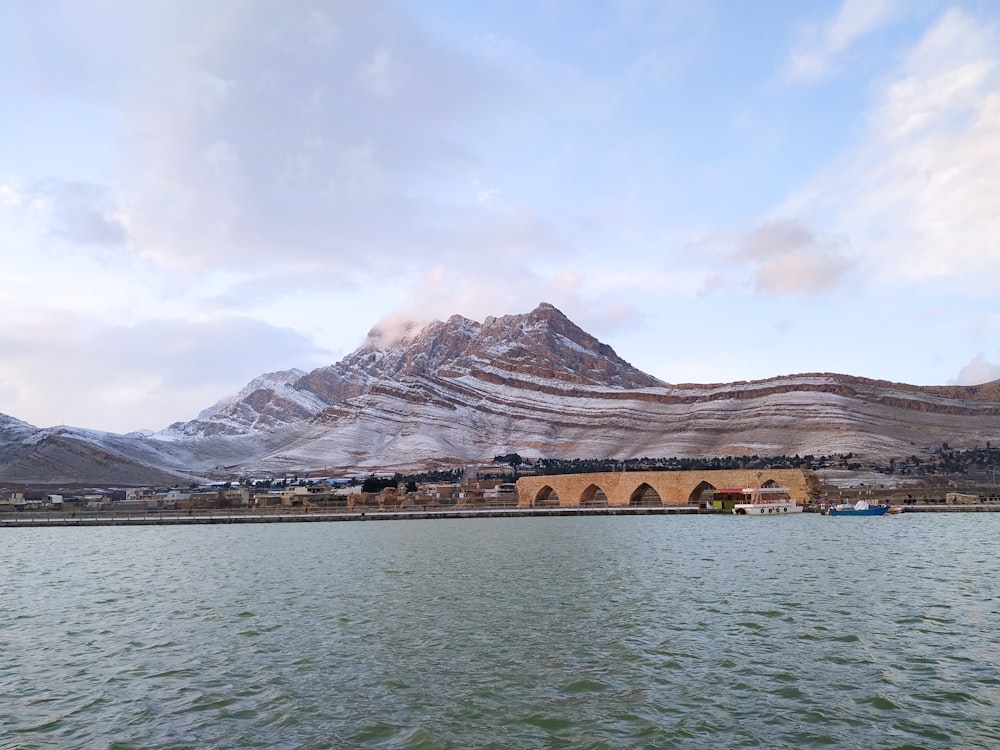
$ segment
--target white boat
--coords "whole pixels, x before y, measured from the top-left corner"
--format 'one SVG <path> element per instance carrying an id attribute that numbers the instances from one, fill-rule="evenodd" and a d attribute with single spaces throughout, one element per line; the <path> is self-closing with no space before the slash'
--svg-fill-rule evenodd
<path id="1" fill-rule="evenodd" d="M 789 515 L 803 512 L 803 508 L 796 503 L 791 497 L 787 487 L 757 487 L 743 489 L 742 494 L 746 497 L 746 502 L 736 503 L 733 508 L 733 513 L 737 515 L 762 516 Z"/>

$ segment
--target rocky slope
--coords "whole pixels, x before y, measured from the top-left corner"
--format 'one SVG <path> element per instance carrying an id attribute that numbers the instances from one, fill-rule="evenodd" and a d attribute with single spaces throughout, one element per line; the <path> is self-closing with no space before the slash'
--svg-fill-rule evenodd
<path id="1" fill-rule="evenodd" d="M 402 383 L 420 389 L 422 383 L 446 381 L 476 372 L 484 377 L 489 372 L 499 382 L 511 374 L 558 383 L 626 389 L 663 385 L 660 381 L 640 371 L 618 357 L 613 350 L 579 328 L 554 307 L 544 303 L 529 314 L 486 319 L 483 324 L 455 315 L 446 322 L 435 322 L 420 328 L 412 327 L 402 338 L 391 342 L 377 327 L 370 332 L 363 346 L 336 364 L 307 373 L 293 370 L 258 377 L 236 395 L 202 412 L 195 421 L 173 425 L 162 434 L 171 437 L 241 435 L 300 422 L 328 408 L 336 409 L 354 399 L 376 392 L 397 390 Z"/>
<path id="2" fill-rule="evenodd" d="M 395 341 L 376 328 L 362 347 L 336 364 L 306 373 L 294 370 L 261 376 L 237 394 L 203 411 L 195 421 L 176 424 L 160 433 L 118 436 L 83 430 L 38 430 L 14 419 L 0 420 L 0 479 L 102 475 L 101 483 L 134 481 L 144 476 L 186 477 L 253 470 L 300 471 L 311 469 L 384 468 L 408 470 L 486 460 L 500 453 L 566 458 L 856 453 L 860 456 L 907 456 L 940 446 L 967 447 L 1000 439 L 1000 381 L 973 387 L 921 387 L 826 373 L 785 376 L 747 383 L 669 385 L 637 370 L 550 305 L 543 304 L 528 314 L 486 319 L 482 324 L 458 316 L 411 330 Z"/>

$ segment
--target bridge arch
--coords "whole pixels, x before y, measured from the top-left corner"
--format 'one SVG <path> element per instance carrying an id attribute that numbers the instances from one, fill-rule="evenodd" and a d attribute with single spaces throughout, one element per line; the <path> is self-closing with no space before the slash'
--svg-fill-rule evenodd
<path id="1" fill-rule="evenodd" d="M 629 496 L 629 506 L 654 507 L 659 507 L 663 505 L 663 501 L 659 493 L 647 482 L 641 482 Z"/>
<path id="2" fill-rule="evenodd" d="M 717 488 L 708 481 L 702 480 L 692 490 L 689 494 L 687 500 L 688 505 L 698 506 L 708 502 L 706 499 L 706 493 L 713 493 Z"/>
<path id="3" fill-rule="evenodd" d="M 546 484 L 536 493 L 531 504 L 534 507 L 557 507 L 561 505 L 560 499 L 558 494 L 551 485 Z"/>
<path id="4" fill-rule="evenodd" d="M 607 507 L 609 503 L 607 495 L 597 484 L 591 483 L 584 490 L 580 496 L 579 505 L 582 507 Z"/>

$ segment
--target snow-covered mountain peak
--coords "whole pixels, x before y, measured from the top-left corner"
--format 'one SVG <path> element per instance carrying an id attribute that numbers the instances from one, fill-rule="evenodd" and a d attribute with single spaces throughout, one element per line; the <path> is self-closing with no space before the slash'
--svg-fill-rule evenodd
<path id="1" fill-rule="evenodd" d="M 583 385 L 619 389 L 662 385 L 659 381 L 618 358 L 613 349 L 579 328 L 553 305 L 544 302 L 527 314 L 488 317 L 483 324 L 455 314 L 446 321 L 419 323 L 390 317 L 373 328 L 362 346 L 335 364 L 305 373 L 296 369 L 258 376 L 238 393 L 204 410 L 194 422 L 173 424 L 162 436 L 243 434 L 262 429 L 273 429 L 312 418 L 327 408 L 340 407 L 387 382 L 416 387 L 416 383 L 463 376 L 488 370 L 494 378 Z"/>

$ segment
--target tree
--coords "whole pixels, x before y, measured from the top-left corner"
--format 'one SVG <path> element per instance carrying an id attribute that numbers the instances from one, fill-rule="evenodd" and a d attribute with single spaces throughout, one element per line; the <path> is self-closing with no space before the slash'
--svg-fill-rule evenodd
<path id="1" fill-rule="evenodd" d="M 494 463 L 508 464 L 513 467 L 523 463 L 522 457 L 516 453 L 510 453 L 508 454 L 498 455 L 494 457 Z"/>
<path id="2" fill-rule="evenodd" d="M 389 487 L 395 488 L 397 485 L 397 480 L 394 478 L 378 478 L 371 474 L 362 484 L 362 492 L 367 493 L 377 494 L 383 489 Z"/>

